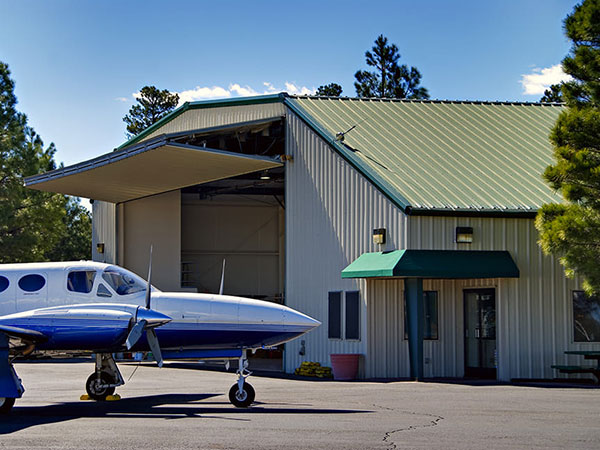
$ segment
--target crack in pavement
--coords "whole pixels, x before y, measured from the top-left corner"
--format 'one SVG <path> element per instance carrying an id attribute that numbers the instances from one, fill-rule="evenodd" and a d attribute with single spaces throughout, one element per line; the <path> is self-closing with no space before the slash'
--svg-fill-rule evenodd
<path id="1" fill-rule="evenodd" d="M 425 413 L 421 413 L 412 411 L 404 411 L 378 405 L 373 405 L 374 407 L 379 408 L 385 410 L 398 412 L 402 414 L 407 414 L 409 415 L 426 417 L 430 418 L 430 422 L 423 425 L 411 425 L 407 427 L 394 430 L 385 433 L 383 440 L 388 446 L 389 449 L 398 449 L 397 445 L 391 441 L 392 434 L 407 431 L 411 431 L 426 428 L 437 426 L 440 421 L 445 419 L 443 417 L 438 415 Z"/>

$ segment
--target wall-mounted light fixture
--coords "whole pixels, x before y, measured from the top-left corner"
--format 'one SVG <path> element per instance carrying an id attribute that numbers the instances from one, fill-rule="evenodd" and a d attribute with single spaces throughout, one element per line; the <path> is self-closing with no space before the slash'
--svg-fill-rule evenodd
<path id="1" fill-rule="evenodd" d="M 266 169 L 265 171 L 262 172 L 260 176 L 260 180 L 270 180 L 271 178 L 271 177 Z"/>
<path id="2" fill-rule="evenodd" d="M 377 245 L 381 245 L 385 244 L 386 240 L 386 229 L 384 228 L 379 228 L 377 229 L 373 229 L 372 240 L 373 238 L 373 243 Z"/>
<path id="3" fill-rule="evenodd" d="M 103 243 L 97 243 L 96 247 L 99 254 L 104 254 L 105 248 L 105 244 Z"/>
<path id="4" fill-rule="evenodd" d="M 471 227 L 456 227 L 455 234 L 455 242 L 458 243 L 469 243 L 469 244 L 473 242 L 473 228 Z"/>

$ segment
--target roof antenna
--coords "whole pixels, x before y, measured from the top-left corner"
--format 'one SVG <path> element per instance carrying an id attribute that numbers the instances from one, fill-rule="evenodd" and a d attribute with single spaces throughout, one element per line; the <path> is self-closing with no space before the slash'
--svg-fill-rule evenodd
<path id="1" fill-rule="evenodd" d="M 344 132 L 340 132 L 336 133 L 336 141 L 343 142 L 346 134 L 353 130 L 359 124 L 356 124 Z"/>
<path id="2" fill-rule="evenodd" d="M 359 125 L 367 120 L 366 116 L 365 118 L 358 122 L 350 128 L 344 132 L 340 132 L 336 133 L 336 138 L 335 136 L 336 141 L 341 142 L 343 142 L 346 134 L 353 130 L 355 128 Z"/>

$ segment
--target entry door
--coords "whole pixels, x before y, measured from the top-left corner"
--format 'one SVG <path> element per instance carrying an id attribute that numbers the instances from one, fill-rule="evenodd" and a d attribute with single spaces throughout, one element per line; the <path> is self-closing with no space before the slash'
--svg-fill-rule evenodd
<path id="1" fill-rule="evenodd" d="M 464 291 L 465 345 L 465 377 L 495 379 L 497 364 L 496 339 L 496 316 L 495 289 L 473 289 Z"/>

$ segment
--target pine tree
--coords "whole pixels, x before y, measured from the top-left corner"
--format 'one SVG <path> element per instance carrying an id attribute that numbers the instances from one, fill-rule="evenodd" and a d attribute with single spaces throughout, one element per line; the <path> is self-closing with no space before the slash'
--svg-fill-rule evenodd
<path id="1" fill-rule="evenodd" d="M 563 61 L 563 70 L 574 79 L 562 85 L 562 91 L 567 108 L 559 116 L 550 136 L 554 149 L 555 163 L 546 169 L 544 177 L 553 188 L 561 193 L 565 201 L 561 204 L 547 204 L 542 207 L 536 219 L 536 225 L 540 233 L 540 244 L 545 252 L 558 255 L 568 275 L 580 274 L 584 279 L 584 287 L 588 293 L 600 293 L 600 201 L 600 0 L 586 0 L 574 7 L 574 11 L 564 21 L 566 35 L 572 42 L 571 52 Z"/>
<path id="2" fill-rule="evenodd" d="M 544 91 L 544 94 L 540 100 L 541 103 L 550 103 L 563 102 L 564 100 L 561 89 L 561 84 L 554 84 Z"/>
<path id="3" fill-rule="evenodd" d="M 358 98 L 359 97 L 398 98 L 421 99 L 429 98 L 427 89 L 420 86 L 421 74 L 416 68 L 398 64 L 400 56 L 396 44 L 388 44 L 388 39 L 380 34 L 371 50 L 365 53 L 367 66 L 375 67 L 374 71 L 358 70 L 355 75 L 356 80 L 354 84 Z"/>
<path id="4" fill-rule="evenodd" d="M 342 88 L 339 84 L 335 83 L 330 83 L 330 84 L 319 86 L 319 87 L 316 92 L 316 95 L 321 96 L 339 97 L 342 93 Z"/>
<path id="5" fill-rule="evenodd" d="M 55 169 L 56 165 L 53 158 L 56 150 L 52 143 L 45 149 L 41 138 L 27 123 L 26 116 L 16 110 L 17 99 L 14 93 L 14 83 L 7 65 L 0 61 L 0 249 L 0 262 L 27 262 L 49 260 L 49 254 L 55 250 L 62 238 L 73 231 L 72 223 L 67 216 L 67 205 L 83 214 L 88 212 L 74 200 L 69 200 L 66 196 L 33 190 L 25 188 L 23 181 L 25 177 Z M 80 239 L 76 255 L 91 255 L 91 226 L 77 227 Z M 75 255 L 64 251 L 63 258 L 72 260 Z"/>
<path id="6" fill-rule="evenodd" d="M 130 108 L 129 113 L 122 119 L 127 125 L 128 139 L 140 133 L 173 110 L 177 105 L 179 101 L 179 94 L 173 94 L 166 90 L 160 90 L 153 86 L 146 86 L 141 89 L 140 94 L 136 99 L 138 103 Z"/>

